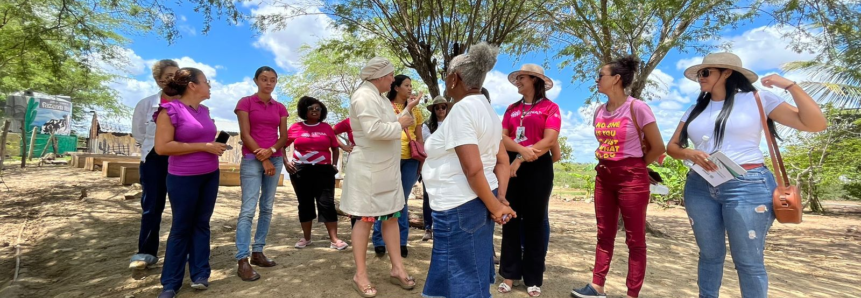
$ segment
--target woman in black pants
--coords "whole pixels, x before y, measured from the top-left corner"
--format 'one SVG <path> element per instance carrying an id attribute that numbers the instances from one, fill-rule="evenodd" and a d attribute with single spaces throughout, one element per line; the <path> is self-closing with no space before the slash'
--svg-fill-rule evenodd
<path id="1" fill-rule="evenodd" d="M 509 183 L 507 197 L 518 217 L 503 226 L 503 234 L 499 273 L 504 279 L 497 289 L 501 294 L 510 292 L 514 280 L 523 279 L 530 297 L 540 296 L 547 249 L 545 243 L 547 231 L 545 223 L 553 182 L 553 161 L 551 155 L 547 153 L 556 145 L 561 122 L 558 105 L 546 98 L 545 92 L 552 87 L 553 81 L 545 76 L 542 68 L 538 65 L 526 64 L 521 69 L 510 74 L 509 81 L 517 87 L 522 99 L 509 106 L 503 117 L 503 142 L 512 161 L 511 172 L 512 177 Z"/>

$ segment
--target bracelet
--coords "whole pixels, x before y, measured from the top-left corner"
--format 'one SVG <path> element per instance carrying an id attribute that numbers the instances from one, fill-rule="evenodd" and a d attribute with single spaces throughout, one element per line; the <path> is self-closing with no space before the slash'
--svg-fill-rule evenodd
<path id="1" fill-rule="evenodd" d="M 276 153 L 277 151 L 274 147 L 270 147 L 269 149 L 272 153 Z"/>
<path id="2" fill-rule="evenodd" d="M 792 82 L 792 84 L 791 84 L 785 88 L 783 89 L 786 91 L 787 91 L 792 87 L 796 85 L 796 82 Z"/>

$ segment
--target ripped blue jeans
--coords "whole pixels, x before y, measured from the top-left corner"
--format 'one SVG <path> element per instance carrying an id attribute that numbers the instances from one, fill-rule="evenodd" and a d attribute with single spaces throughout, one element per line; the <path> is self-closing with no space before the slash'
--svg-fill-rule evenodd
<path id="1" fill-rule="evenodd" d="M 692 171 L 688 174 L 684 194 L 685 205 L 699 249 L 698 276 L 699 298 L 717 298 L 720 290 L 726 253 L 726 236 L 728 235 L 732 258 L 738 275 L 742 298 L 768 298 L 768 278 L 764 263 L 764 248 L 766 235 L 775 218 L 772 208 L 772 194 L 776 184 L 773 174 L 765 167 L 750 170 L 744 175 L 714 187 L 698 174 Z"/>

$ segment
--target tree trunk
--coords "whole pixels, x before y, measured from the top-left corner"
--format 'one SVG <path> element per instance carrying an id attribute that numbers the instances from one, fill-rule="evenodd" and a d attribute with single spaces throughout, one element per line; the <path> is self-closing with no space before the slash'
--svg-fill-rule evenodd
<path id="1" fill-rule="evenodd" d="M 0 148 L 0 171 L 2 171 L 5 162 L 6 150 L 7 146 L 6 144 L 8 133 L 9 127 L 12 121 L 6 120 L 5 119 L 4 124 L 2 130 L 2 135 L 0 135 Z"/>

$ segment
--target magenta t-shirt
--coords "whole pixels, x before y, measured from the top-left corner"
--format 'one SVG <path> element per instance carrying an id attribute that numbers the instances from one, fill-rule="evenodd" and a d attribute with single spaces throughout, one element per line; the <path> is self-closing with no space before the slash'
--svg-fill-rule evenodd
<path id="1" fill-rule="evenodd" d="M 199 105 L 197 111 L 178 100 L 174 100 L 170 102 L 161 104 L 159 110 L 153 116 L 154 121 L 156 121 L 161 110 L 165 110 L 171 122 L 175 129 L 174 136 L 174 141 L 185 143 L 204 143 L 213 142 L 216 137 L 217 130 L 213 120 L 210 116 L 208 108 L 203 105 Z M 191 176 L 211 173 L 218 170 L 218 156 L 207 152 L 196 152 L 182 155 L 173 155 L 169 157 L 168 173 L 178 176 Z"/>
<path id="2" fill-rule="evenodd" d="M 551 129 L 559 131 L 561 127 L 561 119 L 558 105 L 548 99 L 541 99 L 536 105 L 517 102 L 508 107 L 503 117 L 502 124 L 504 129 L 508 130 L 508 136 L 521 145 L 526 147 L 531 146 L 539 142 L 544 136 L 545 129 Z M 523 127 L 523 136 L 518 136 L 518 129 L 521 123 L 521 115 L 526 114 L 522 119 Z"/>
<path id="3" fill-rule="evenodd" d="M 243 111 L 249 113 L 250 135 L 260 148 L 269 148 L 275 145 L 279 137 L 279 129 L 281 118 L 289 116 L 286 107 L 272 98 L 267 104 L 260 100 L 256 94 L 242 98 L 239 100 L 234 111 L 236 113 Z M 253 154 L 253 152 L 245 146 L 242 146 L 242 155 Z M 270 156 L 276 157 L 281 156 L 281 151 L 279 150 L 274 153 Z"/>
<path id="4" fill-rule="evenodd" d="M 288 145 L 292 143 L 294 145 L 293 156 L 294 163 L 301 164 L 332 164 L 330 148 L 339 148 L 334 131 L 330 125 L 324 122 L 319 122 L 314 125 L 309 125 L 302 122 L 296 122 L 288 129 Z"/>
<path id="5" fill-rule="evenodd" d="M 338 123 L 334 126 L 334 131 L 335 135 L 337 135 L 343 133 L 347 133 L 348 138 L 351 143 L 351 144 L 355 144 L 355 141 L 354 141 L 351 127 L 350 118 L 346 118 Z"/>
<path id="6" fill-rule="evenodd" d="M 600 146 L 595 150 L 596 157 L 600 160 L 607 160 L 616 161 L 631 157 L 635 157 L 639 158 L 643 157 L 640 136 L 637 135 L 637 130 L 633 125 L 633 121 L 631 115 L 631 104 L 633 104 L 640 130 L 647 125 L 656 121 L 655 117 L 649 106 L 643 102 L 632 97 L 628 97 L 628 101 L 613 112 L 607 111 L 606 105 L 602 105 L 597 112 L 593 125 L 595 134 Z"/>

